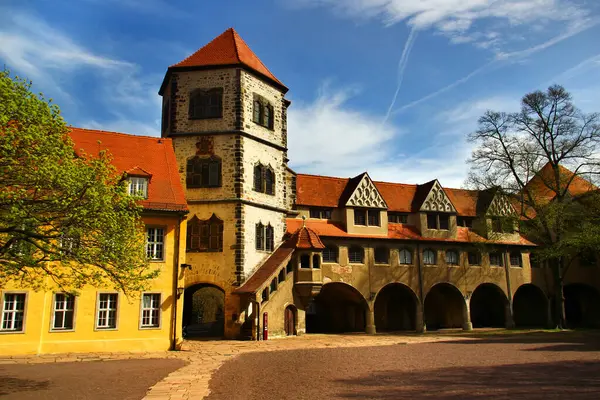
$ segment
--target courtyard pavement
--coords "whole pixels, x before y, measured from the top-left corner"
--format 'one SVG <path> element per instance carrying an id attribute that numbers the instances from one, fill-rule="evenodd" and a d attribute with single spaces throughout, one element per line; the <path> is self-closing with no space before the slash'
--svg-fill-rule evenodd
<path id="1" fill-rule="evenodd" d="M 257 342 L 227 341 L 185 341 L 182 351 L 175 352 L 26 356 L 0 358 L 0 371 L 8 371 L 24 364 L 61 363 L 75 364 L 79 362 L 116 360 L 147 361 L 156 365 L 156 374 L 148 381 L 145 399 L 201 399 L 207 396 L 211 400 L 227 399 L 378 398 L 444 398 L 451 399 L 484 397 L 503 398 L 515 397 L 530 398 L 600 398 L 600 332 L 586 332 L 525 333 L 477 332 L 470 334 L 447 333 L 419 335 L 388 334 L 308 335 Z M 137 379 L 133 368 L 131 376 L 139 386 L 142 379 Z M 142 398 L 138 391 L 127 398 Z M 116 382 L 125 381 L 123 374 Z"/>

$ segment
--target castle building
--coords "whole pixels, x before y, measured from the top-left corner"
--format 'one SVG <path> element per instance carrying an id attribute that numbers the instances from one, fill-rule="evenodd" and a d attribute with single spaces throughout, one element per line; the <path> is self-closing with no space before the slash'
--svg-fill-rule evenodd
<path id="1" fill-rule="evenodd" d="M 71 333 L 59 336 L 46 326 L 57 310 L 48 304 L 58 302 L 56 293 L 38 293 L 1 289 L 4 319 L 16 306 L 22 313 L 20 330 L 2 328 L 1 333 L 26 333 L 22 335 L 7 335 L 0 352 L 10 352 L 16 343 L 25 346 L 19 352 L 62 352 L 81 336 L 86 339 L 70 351 L 120 350 L 128 342 L 128 350 L 176 348 L 184 337 L 200 336 L 249 339 L 317 332 L 345 332 L 418 331 L 449 328 L 551 326 L 552 275 L 530 258 L 535 245 L 520 235 L 513 223 L 505 223 L 516 213 L 509 198 L 494 190 L 480 191 L 446 188 L 436 180 L 417 185 L 373 181 L 366 172 L 350 179 L 296 173 L 287 166 L 287 87 L 274 76 L 233 29 L 229 29 L 189 57 L 169 67 L 159 91 L 162 98 L 161 139 L 72 128 L 77 147 L 99 142 L 113 153 L 119 169 L 148 187 L 144 218 L 149 229 L 161 228 L 162 273 L 153 284 L 151 304 L 159 304 L 160 325 L 153 330 L 142 329 L 145 299 L 133 304 L 118 303 L 112 308 L 124 315 L 110 332 L 97 327 L 100 288 L 89 288 L 76 300 Z M 600 278 L 597 269 L 585 266 L 598 262 L 581 260 L 566 276 L 567 314 L 574 324 L 597 324 Z M 13 293 L 22 293 L 20 306 L 15 303 Z"/>

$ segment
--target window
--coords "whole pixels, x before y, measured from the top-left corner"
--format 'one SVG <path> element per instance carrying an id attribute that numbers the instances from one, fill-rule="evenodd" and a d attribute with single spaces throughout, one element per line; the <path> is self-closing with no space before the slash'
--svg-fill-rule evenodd
<path id="1" fill-rule="evenodd" d="M 436 255 L 434 251 L 430 249 L 427 249 L 423 251 L 423 263 L 427 265 L 435 265 L 436 263 Z"/>
<path id="2" fill-rule="evenodd" d="M 357 225 L 366 225 L 366 210 L 354 209 L 354 224 Z"/>
<path id="3" fill-rule="evenodd" d="M 271 281 L 269 289 L 270 293 L 274 293 L 277 289 L 277 279 L 275 278 Z"/>
<path id="4" fill-rule="evenodd" d="M 59 241 L 60 250 L 62 254 L 72 254 L 78 250 L 81 243 L 79 235 L 73 235 L 65 233 L 60 236 Z"/>
<path id="5" fill-rule="evenodd" d="M 144 177 L 128 177 L 129 185 L 129 194 L 133 196 L 137 196 L 145 198 L 149 197 L 148 196 L 148 179 Z"/>
<path id="6" fill-rule="evenodd" d="M 293 265 L 291 261 L 286 265 L 286 273 L 288 274 L 292 272 L 293 272 Z"/>
<path id="7" fill-rule="evenodd" d="M 338 248 L 335 246 L 327 246 L 324 250 L 323 248 L 322 256 L 323 262 L 327 262 L 336 263 L 338 262 Z"/>
<path id="8" fill-rule="evenodd" d="M 24 319 L 26 295 L 25 293 L 5 293 L 3 298 L 2 311 L 2 325 L 1 330 L 5 331 L 22 332 L 24 327 Z"/>
<path id="9" fill-rule="evenodd" d="M 481 254 L 478 252 L 471 251 L 473 252 L 468 252 L 468 261 L 469 265 L 476 266 L 481 265 Z"/>
<path id="10" fill-rule="evenodd" d="M 265 250 L 268 251 L 273 251 L 274 249 L 274 230 L 273 228 L 270 224 L 265 227 Z"/>
<path id="11" fill-rule="evenodd" d="M 387 248 L 383 247 L 377 247 L 375 250 L 374 259 L 375 257 L 375 263 L 383 264 L 387 264 L 389 259 L 389 251 Z"/>
<path id="12" fill-rule="evenodd" d="M 401 223 L 405 224 L 408 223 L 408 214 L 403 213 L 389 212 L 388 213 L 388 222 L 395 223 Z"/>
<path id="13" fill-rule="evenodd" d="M 147 228 L 147 255 L 148 259 L 153 260 L 163 260 L 164 254 L 164 228 Z"/>
<path id="14" fill-rule="evenodd" d="M 408 265 L 412 264 L 412 253 L 410 250 L 406 249 L 401 249 L 399 253 L 399 260 L 400 264 L 403 264 Z"/>
<path id="15" fill-rule="evenodd" d="M 286 269 L 284 268 L 282 268 L 279 273 L 278 276 L 278 282 L 280 283 L 285 281 L 286 273 Z"/>
<path id="16" fill-rule="evenodd" d="M 215 156 L 207 157 L 203 157 L 195 156 L 187 161 L 186 180 L 186 188 L 196 188 L 221 187 L 221 159 Z"/>
<path id="17" fill-rule="evenodd" d="M 56 293 L 54 296 L 53 308 L 52 325 L 52 330 L 72 330 L 74 327 L 74 314 L 75 296 L 63 293 Z"/>
<path id="18" fill-rule="evenodd" d="M 118 294 L 114 293 L 101 293 L 98 297 L 98 310 L 96 328 L 99 329 L 116 329 L 117 321 Z"/>
<path id="19" fill-rule="evenodd" d="M 160 327 L 160 318 L 161 296 L 160 294 L 152 293 L 144 293 L 142 297 L 142 313 L 141 328 L 156 328 Z"/>
<path id="20" fill-rule="evenodd" d="M 512 233 L 514 232 L 514 228 L 512 225 L 512 221 L 506 218 L 497 217 L 493 217 L 491 220 L 492 226 L 492 232 L 499 233 Z"/>
<path id="21" fill-rule="evenodd" d="M 259 222 L 260 223 L 256 224 L 255 230 L 255 234 L 256 250 L 264 250 L 264 226 Z"/>
<path id="22" fill-rule="evenodd" d="M 368 225 L 371 226 L 380 226 L 380 211 L 378 210 L 368 210 Z"/>
<path id="23" fill-rule="evenodd" d="M 471 228 L 473 227 L 473 223 L 474 219 L 473 217 L 457 217 L 457 226 Z"/>
<path id="24" fill-rule="evenodd" d="M 253 122 L 260 125 L 273 130 L 273 119 L 274 111 L 273 106 L 264 99 L 255 95 L 255 99 L 253 103 Z"/>
<path id="25" fill-rule="evenodd" d="M 447 214 L 427 213 L 427 229 L 449 230 L 449 215 Z"/>
<path id="26" fill-rule="evenodd" d="M 191 92 L 189 100 L 189 119 L 199 119 L 222 118 L 222 106 L 223 88 L 213 88 L 208 90 L 197 89 Z"/>
<path id="27" fill-rule="evenodd" d="M 300 268 L 306 269 L 310 268 L 310 255 L 306 254 L 304 254 L 300 256 Z"/>
<path id="28" fill-rule="evenodd" d="M 517 251 L 514 251 L 510 253 L 510 265 L 516 267 L 522 267 L 522 260 L 521 253 Z"/>
<path id="29" fill-rule="evenodd" d="M 188 221 L 187 230 L 187 251 L 210 252 L 223 252 L 223 222 L 214 214 L 207 220 L 200 220 L 195 216 L 190 220 Z"/>
<path id="30" fill-rule="evenodd" d="M 266 288 L 262 291 L 261 295 L 261 299 L 263 303 L 264 302 L 268 300 L 268 290 Z"/>
<path id="31" fill-rule="evenodd" d="M 352 263 L 363 263 L 364 261 L 364 252 L 363 248 L 356 246 L 352 246 L 354 247 L 350 247 L 348 252 L 349 254 L 349 262 Z"/>
<path id="32" fill-rule="evenodd" d="M 265 166 L 259 163 L 254 168 L 254 191 L 265 193 L 270 195 L 274 195 L 275 189 L 275 174 L 272 168 L 268 166 Z"/>
<path id="33" fill-rule="evenodd" d="M 447 264 L 452 265 L 458 265 L 459 263 L 459 255 L 457 251 L 453 250 L 447 250 L 445 254 L 445 259 Z"/>
<path id="34" fill-rule="evenodd" d="M 313 257 L 313 266 L 312 264 L 313 269 L 319 269 L 320 267 L 320 263 L 321 259 L 319 254 L 314 254 Z"/>
<path id="35" fill-rule="evenodd" d="M 309 210 L 310 214 L 310 218 L 321 219 L 331 219 L 331 215 L 332 211 L 333 210 L 329 209 L 312 208 Z"/>
<path id="36" fill-rule="evenodd" d="M 502 253 L 498 252 L 494 252 L 489 254 L 490 261 L 490 265 L 493 266 L 503 266 Z"/>

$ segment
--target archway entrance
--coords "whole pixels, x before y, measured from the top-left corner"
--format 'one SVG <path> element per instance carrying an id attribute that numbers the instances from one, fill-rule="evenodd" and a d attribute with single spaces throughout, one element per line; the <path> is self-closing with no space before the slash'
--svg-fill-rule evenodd
<path id="1" fill-rule="evenodd" d="M 489 327 L 506 327 L 506 316 L 508 301 L 502 290 L 494 284 L 485 283 L 478 286 L 473 293 L 470 300 L 470 309 L 471 321 L 474 328 Z"/>
<path id="2" fill-rule="evenodd" d="M 513 316 L 516 327 L 527 328 L 545 328 L 548 322 L 548 299 L 540 288 L 532 284 L 524 284 L 518 288 L 513 298 Z"/>
<path id="3" fill-rule="evenodd" d="M 600 327 L 600 295 L 597 290 L 590 286 L 585 284 L 569 284 L 564 286 L 565 310 L 567 325 L 572 328 L 579 328 L 583 327 L 590 328 Z"/>
<path id="4" fill-rule="evenodd" d="M 291 336 L 296 335 L 296 317 L 297 309 L 292 305 L 288 305 L 284 312 L 284 328 L 286 336 Z"/>
<path id="5" fill-rule="evenodd" d="M 396 283 L 388 285 L 381 289 L 376 299 L 374 309 L 375 323 L 378 331 L 389 331 L 412 330 L 416 329 L 415 321 L 417 306 L 416 297 L 413 291 L 408 287 L 402 284 Z"/>
<path id="6" fill-rule="evenodd" d="M 432 287 L 426 295 L 424 306 L 424 317 L 427 329 L 432 330 L 451 328 L 459 328 L 463 326 L 464 319 L 465 303 L 463 296 L 459 290 L 453 285 L 446 283 L 441 283 Z"/>
<path id="7" fill-rule="evenodd" d="M 224 291 L 215 286 L 207 284 L 198 284 L 185 289 L 182 321 L 184 337 L 188 338 L 195 337 L 223 337 L 224 333 L 224 304 L 225 296 Z"/>
<path id="8" fill-rule="evenodd" d="M 336 333 L 365 331 L 366 323 L 366 313 L 368 306 L 363 296 L 355 289 L 349 285 L 336 282 L 325 284 L 322 288 L 320 292 L 315 298 L 307 311 L 306 320 L 306 329 L 307 333 Z"/>

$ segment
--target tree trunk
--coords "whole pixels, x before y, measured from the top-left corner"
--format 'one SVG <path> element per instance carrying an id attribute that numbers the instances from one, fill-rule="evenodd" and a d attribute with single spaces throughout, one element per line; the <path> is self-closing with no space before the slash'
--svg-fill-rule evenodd
<path id="1" fill-rule="evenodd" d="M 549 261 L 553 272 L 554 290 L 554 294 L 555 309 L 554 311 L 556 324 L 558 329 L 563 329 L 567 328 L 565 311 L 564 302 L 563 279 L 562 272 L 562 258 L 556 258 Z"/>

